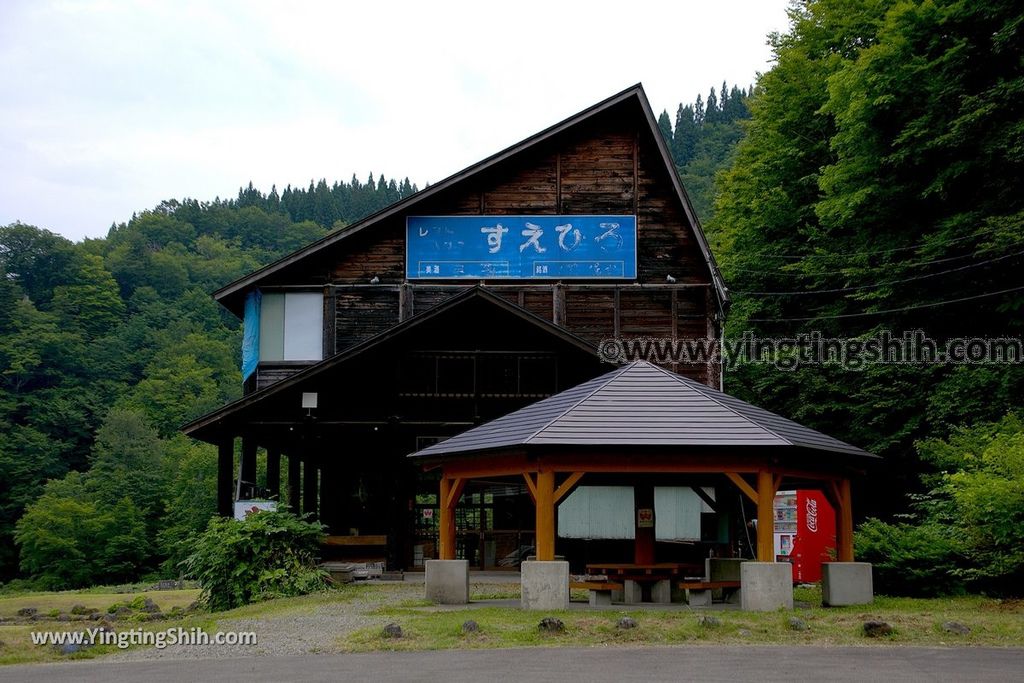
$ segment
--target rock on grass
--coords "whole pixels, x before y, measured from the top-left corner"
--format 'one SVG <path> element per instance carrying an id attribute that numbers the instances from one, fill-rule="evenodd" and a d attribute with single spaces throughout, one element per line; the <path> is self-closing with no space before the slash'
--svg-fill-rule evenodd
<path id="1" fill-rule="evenodd" d="M 806 631 L 810 629 L 809 625 L 802 619 L 797 617 L 790 617 L 788 620 L 788 625 L 789 629 L 796 631 Z"/>
<path id="2" fill-rule="evenodd" d="M 552 633 L 561 633 L 565 631 L 565 625 L 561 620 L 553 617 L 544 617 L 537 626 L 541 632 Z"/>
<path id="3" fill-rule="evenodd" d="M 403 634 L 402 628 L 398 624 L 390 623 L 383 627 L 383 637 L 393 639 L 402 638 Z"/>
<path id="4" fill-rule="evenodd" d="M 721 626 L 721 621 L 716 617 L 703 614 L 698 616 L 698 624 L 703 627 L 708 628 L 716 628 Z"/>
<path id="5" fill-rule="evenodd" d="M 894 626 L 882 621 L 867 621 L 863 623 L 863 634 L 867 637 L 882 637 L 892 635 L 895 631 Z"/>
<path id="6" fill-rule="evenodd" d="M 971 629 L 967 626 L 958 622 L 952 621 L 947 621 L 942 624 L 942 630 L 945 632 L 965 636 L 971 634 Z"/>
<path id="7" fill-rule="evenodd" d="M 462 633 L 466 634 L 470 634 L 477 633 L 481 630 L 477 622 L 473 620 L 468 620 L 463 623 L 461 627 Z"/>
<path id="8" fill-rule="evenodd" d="M 633 629 L 638 626 L 637 622 L 633 618 L 626 616 L 622 616 L 618 621 L 616 627 L 618 629 L 624 630 Z"/>

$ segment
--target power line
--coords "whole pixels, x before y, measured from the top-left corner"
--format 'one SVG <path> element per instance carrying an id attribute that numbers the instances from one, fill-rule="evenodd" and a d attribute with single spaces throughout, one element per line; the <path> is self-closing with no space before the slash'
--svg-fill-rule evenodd
<path id="1" fill-rule="evenodd" d="M 979 231 L 973 234 L 945 241 L 922 242 L 907 246 L 876 250 L 855 252 L 850 252 L 795 254 L 778 254 L 762 253 L 752 254 L 752 256 L 763 258 L 799 259 L 819 257 L 831 258 L 836 257 L 873 255 L 912 250 L 927 246 L 943 246 L 973 239 L 1000 230 L 1001 226 L 994 227 Z"/>
<path id="2" fill-rule="evenodd" d="M 1024 251 L 1022 251 L 947 270 L 934 272 L 912 277 L 858 286 L 815 290 L 767 291 L 729 290 L 729 294 L 737 294 L 753 296 L 811 295 L 820 294 L 850 292 L 915 281 L 976 268 L 1009 258 L 1024 255 Z"/>
<path id="3" fill-rule="evenodd" d="M 965 254 L 963 255 L 943 258 L 920 262 L 884 264 L 879 266 L 857 267 L 850 268 L 865 271 L 875 271 L 897 267 L 904 268 L 925 266 L 961 260 L 973 257 L 977 254 Z M 848 275 L 849 273 L 842 270 L 821 271 L 809 274 L 804 272 L 788 271 L 777 269 L 772 270 L 741 268 L 732 268 L 733 271 L 740 272 L 762 274 L 770 273 L 776 275 L 795 277 L 804 277 L 834 275 Z"/>
<path id="4" fill-rule="evenodd" d="M 938 302 L 932 302 L 899 308 L 857 313 L 821 316 L 786 318 L 748 318 L 747 322 L 793 322 L 835 319 L 854 318 L 915 310 L 940 306 L 974 300 L 1024 290 L 1024 285 L 1014 288 Z"/>

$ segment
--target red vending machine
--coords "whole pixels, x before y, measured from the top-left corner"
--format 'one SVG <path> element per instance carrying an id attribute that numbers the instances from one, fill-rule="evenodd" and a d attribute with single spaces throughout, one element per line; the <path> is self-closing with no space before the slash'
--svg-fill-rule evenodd
<path id="1" fill-rule="evenodd" d="M 778 491 L 774 501 L 774 531 L 776 560 L 792 562 L 794 582 L 811 583 L 821 581 L 821 563 L 834 559 L 836 544 L 835 513 L 822 492 L 814 490 Z"/>

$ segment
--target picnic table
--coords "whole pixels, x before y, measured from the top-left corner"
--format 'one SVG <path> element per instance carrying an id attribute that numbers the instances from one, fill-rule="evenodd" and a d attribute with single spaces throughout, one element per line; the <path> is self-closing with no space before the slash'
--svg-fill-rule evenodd
<path id="1" fill-rule="evenodd" d="M 628 563 L 597 563 L 585 565 L 588 573 L 607 576 L 611 580 L 622 583 L 623 589 L 623 599 L 628 605 L 643 602 L 643 592 L 645 587 L 649 587 L 651 603 L 670 603 L 672 599 L 672 585 L 673 581 L 690 576 L 703 576 L 703 566 L 690 563 L 652 563 L 648 564 Z"/>

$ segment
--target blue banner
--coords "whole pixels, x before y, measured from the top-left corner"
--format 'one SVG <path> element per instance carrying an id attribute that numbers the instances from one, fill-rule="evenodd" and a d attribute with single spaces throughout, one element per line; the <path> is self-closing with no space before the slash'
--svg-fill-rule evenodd
<path id="1" fill-rule="evenodd" d="M 407 218 L 406 253 L 406 277 L 412 279 L 635 279 L 637 266 L 637 229 L 635 216 L 552 215 L 536 216 L 502 216 L 412 216 Z"/>
<path id="2" fill-rule="evenodd" d="M 247 294 L 244 306 L 242 350 L 242 381 L 245 382 L 255 371 L 259 362 L 260 352 L 259 336 L 260 332 L 261 306 L 262 295 L 260 289 L 254 289 Z"/>

